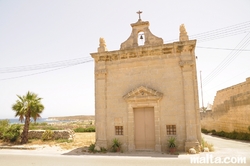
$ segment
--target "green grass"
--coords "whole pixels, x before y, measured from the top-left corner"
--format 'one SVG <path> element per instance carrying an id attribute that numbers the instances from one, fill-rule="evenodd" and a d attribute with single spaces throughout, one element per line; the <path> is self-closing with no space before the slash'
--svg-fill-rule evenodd
<path id="1" fill-rule="evenodd" d="M 29 129 L 32 130 L 60 130 L 61 128 L 53 126 L 45 122 L 41 123 L 30 123 Z"/>
<path id="2" fill-rule="evenodd" d="M 95 132 L 95 127 L 89 127 L 85 128 L 81 127 L 79 127 L 73 130 L 76 132 Z"/>

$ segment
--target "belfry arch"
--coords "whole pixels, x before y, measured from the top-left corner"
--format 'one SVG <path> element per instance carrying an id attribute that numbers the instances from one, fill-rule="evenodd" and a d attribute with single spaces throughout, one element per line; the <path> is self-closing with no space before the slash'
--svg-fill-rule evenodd
<path id="1" fill-rule="evenodd" d="M 138 34 L 141 32 L 145 33 L 144 34 L 144 41 L 143 45 L 147 46 L 148 45 L 152 46 L 153 45 L 159 45 L 163 44 L 163 39 L 156 36 L 152 34 L 149 28 L 149 24 L 150 25 L 148 21 L 142 21 L 140 16 L 141 12 L 139 10 L 139 13 L 137 12 L 139 14 L 139 18 L 137 22 L 132 24 L 131 23 L 132 31 L 129 38 L 124 42 L 121 45 L 120 50 L 122 50 L 139 46 L 138 41 Z"/>

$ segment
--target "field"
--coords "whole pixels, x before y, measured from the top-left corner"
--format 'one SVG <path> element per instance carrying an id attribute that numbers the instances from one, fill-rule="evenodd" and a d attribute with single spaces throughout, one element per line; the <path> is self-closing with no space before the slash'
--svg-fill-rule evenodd
<path id="1" fill-rule="evenodd" d="M 31 123 L 30 126 L 30 130 L 67 130 L 69 129 L 79 131 L 74 133 L 74 139 L 69 141 L 64 139 L 52 140 L 42 141 L 42 139 L 29 139 L 29 142 L 23 146 L 44 145 L 55 146 L 59 146 L 63 149 L 70 149 L 86 147 L 95 142 L 95 138 L 94 125 L 94 121 L 93 119 L 88 117 L 87 120 L 85 116 L 85 120 L 76 119 L 75 121 L 67 122 L 48 123 L 42 122 L 44 123 Z M 20 137 L 17 141 L 10 143 L 12 142 L 4 142 L 1 138 L 0 141 L 0 146 L 20 145 Z M 91 129 L 92 132 L 86 132 L 86 129 Z"/>
<path id="2" fill-rule="evenodd" d="M 91 144 L 95 142 L 95 133 L 93 132 L 91 133 L 75 133 L 75 136 L 73 141 L 63 141 L 58 140 L 48 141 L 44 141 L 36 139 L 32 139 L 28 141 L 30 142 L 24 146 L 41 145 L 58 146 L 59 146 L 63 149 L 67 149 L 66 150 L 78 148 L 87 147 Z"/>

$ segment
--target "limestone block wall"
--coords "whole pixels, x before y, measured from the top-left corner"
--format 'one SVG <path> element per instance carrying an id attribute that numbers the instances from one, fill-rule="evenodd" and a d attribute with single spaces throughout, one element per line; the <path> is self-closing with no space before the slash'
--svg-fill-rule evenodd
<path id="1" fill-rule="evenodd" d="M 130 132 L 127 126 L 129 122 L 128 107 L 128 103 L 121 97 L 132 90 L 138 87 L 142 86 L 151 88 L 160 92 L 164 93 L 164 96 L 159 104 L 160 112 L 157 118 L 161 120 L 160 129 L 160 137 L 162 138 L 161 143 L 164 148 L 167 143 L 166 124 L 172 124 L 177 126 L 178 136 L 177 138 L 179 143 L 180 147 L 184 147 L 184 144 L 186 136 L 184 104 L 183 91 L 184 90 L 179 87 L 183 87 L 182 77 L 182 73 L 181 69 L 178 65 L 179 61 L 178 57 L 167 58 L 163 56 L 159 57 L 152 58 L 154 57 L 147 57 L 136 60 L 135 59 L 129 60 L 125 63 L 118 62 L 114 62 L 107 66 L 108 75 L 106 84 L 107 86 L 107 94 L 106 98 L 107 104 L 107 110 L 109 110 L 106 116 L 107 120 L 106 126 L 107 136 L 108 141 L 114 139 L 114 126 L 119 125 L 124 126 L 124 136 L 118 136 L 122 143 L 128 144 L 129 132 Z M 109 142 L 110 146 L 113 142 Z"/>
<path id="2" fill-rule="evenodd" d="M 205 113 L 201 113 L 201 127 L 208 130 L 212 130 L 230 132 L 234 131 L 234 130 L 238 132 L 248 132 L 248 126 L 250 126 L 250 78 L 247 78 L 245 82 L 226 88 L 221 90 L 217 92 L 214 102 L 212 111 L 210 112 Z"/>
<path id="3" fill-rule="evenodd" d="M 98 53 L 91 53 L 92 57 L 95 58 L 95 103 L 96 131 L 97 145 L 101 147 L 108 147 L 112 145 L 112 141 L 116 136 L 123 144 L 123 150 L 134 150 L 134 118 L 133 109 L 141 107 L 154 107 L 155 133 L 155 151 L 165 151 L 169 135 L 167 135 L 166 129 L 166 125 L 176 125 L 176 137 L 179 149 L 184 151 L 184 147 L 195 146 L 201 140 L 200 131 L 200 119 L 198 101 L 197 84 L 196 69 L 194 51 L 196 40 L 191 41 L 179 42 L 149 47 L 144 46 L 131 49 Z M 145 98 L 144 102 L 135 101 L 131 103 L 126 102 L 123 96 L 140 87 L 152 89 L 163 94 L 163 96 L 160 100 L 150 101 L 150 98 Z M 123 126 L 123 135 L 115 135 L 115 126 Z"/>
<path id="4" fill-rule="evenodd" d="M 73 140 L 74 138 L 74 131 L 72 130 L 52 130 L 54 134 L 54 139 L 66 139 Z M 43 134 L 46 130 L 29 130 L 28 138 L 31 139 L 41 139 Z"/>
<path id="5" fill-rule="evenodd" d="M 216 97 L 213 104 L 214 106 L 213 111 L 214 110 L 215 111 L 214 109 L 218 109 L 219 108 L 215 108 L 219 105 L 224 103 L 224 101 L 229 100 L 230 100 L 231 97 L 236 95 L 244 93 L 250 90 L 250 77 L 246 79 L 246 81 L 232 86 L 218 91 L 216 95 Z"/>

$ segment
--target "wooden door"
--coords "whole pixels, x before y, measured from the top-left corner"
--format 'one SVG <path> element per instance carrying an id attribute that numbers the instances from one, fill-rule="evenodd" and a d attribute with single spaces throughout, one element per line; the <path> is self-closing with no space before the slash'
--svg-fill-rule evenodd
<path id="1" fill-rule="evenodd" d="M 146 107 L 144 108 L 135 108 L 134 111 L 134 122 L 135 128 L 134 132 L 135 138 L 135 148 L 138 150 L 154 150 L 155 146 L 155 132 L 154 113 L 154 108 L 150 107 Z"/>

